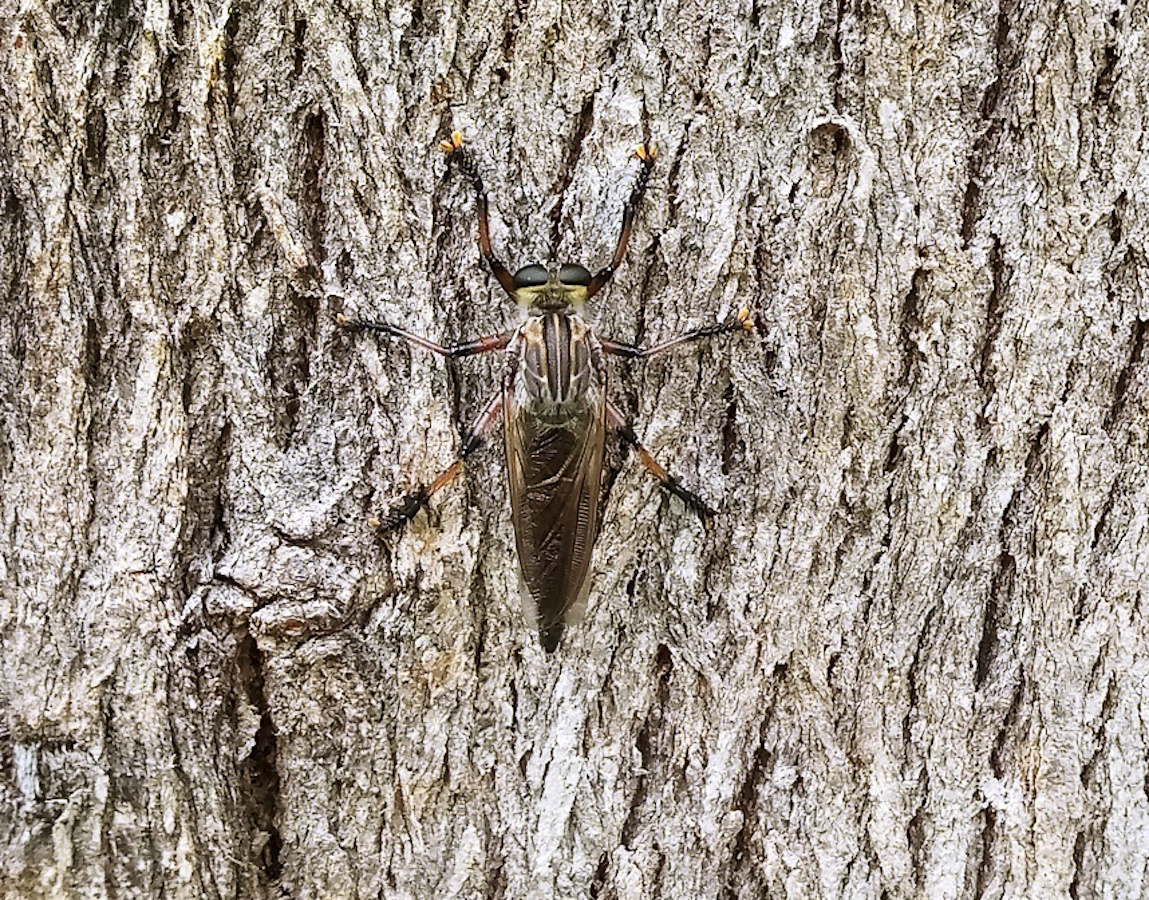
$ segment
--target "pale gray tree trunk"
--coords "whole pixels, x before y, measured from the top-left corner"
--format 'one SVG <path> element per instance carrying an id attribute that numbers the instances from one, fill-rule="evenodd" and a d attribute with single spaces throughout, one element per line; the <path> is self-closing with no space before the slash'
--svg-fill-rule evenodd
<path id="1" fill-rule="evenodd" d="M 1115 898 L 1149 897 L 1149 654 L 1142 608 L 1149 554 L 1147 290 L 1149 14 L 1143 2 L 801 3 L 395 3 L 3 0 L 0 10 L 0 650 L 2 665 L 0 873 L 4 897 Z M 614 370 L 612 393 L 655 454 L 723 513 L 707 528 L 629 461 L 610 485 L 586 619 L 548 656 L 522 619 L 499 441 L 400 535 L 378 541 L 367 520 L 455 458 L 461 429 L 498 383 L 497 357 L 450 364 L 399 343 L 340 330 L 337 312 L 388 319 L 445 342 L 501 331 L 519 317 L 477 259 L 474 195 L 435 147 L 454 128 L 465 132 L 492 194 L 494 245 L 511 267 L 554 257 L 601 266 L 611 255 L 640 140 L 662 150 L 626 263 L 590 312 L 602 334 L 651 342 L 751 306 L 759 329 Z"/>

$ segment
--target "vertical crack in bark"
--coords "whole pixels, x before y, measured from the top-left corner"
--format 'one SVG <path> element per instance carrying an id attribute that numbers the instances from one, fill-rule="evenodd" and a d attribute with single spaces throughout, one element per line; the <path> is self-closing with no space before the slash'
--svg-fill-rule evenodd
<path id="1" fill-rule="evenodd" d="M 189 708 L 181 696 L 188 687 L 186 673 L 200 671 L 195 644 L 185 640 L 182 645 L 183 659 L 181 663 L 169 661 L 166 671 L 165 685 L 168 714 L 166 723 L 174 761 L 174 773 L 184 792 L 180 799 L 187 807 L 193 822 L 203 821 L 206 810 L 202 809 L 197 790 L 197 783 L 184 763 L 185 745 L 181 737 L 181 730 L 185 723 L 181 720 Z M 204 835 L 200 830 L 193 828 L 189 830 L 189 839 L 195 848 L 195 878 L 206 896 L 219 900 L 221 893 L 215 877 L 215 871 L 210 864 L 210 848 L 205 846 Z M 180 676 L 176 675 L 177 664 L 182 669 Z M 179 658 L 173 653 L 172 660 Z"/>
<path id="2" fill-rule="evenodd" d="M 992 806 L 987 804 L 983 811 L 983 826 L 981 832 L 980 858 L 976 876 L 976 888 L 974 896 L 980 898 L 987 896 L 987 892 L 993 872 L 994 864 L 993 846 L 995 841 L 996 823 L 996 814 Z"/>
<path id="3" fill-rule="evenodd" d="M 734 470 L 736 462 L 741 459 L 744 453 L 744 447 L 738 435 L 737 420 L 738 405 L 732 382 L 728 382 L 724 388 L 723 397 L 725 404 L 725 414 L 722 429 L 722 466 L 721 470 L 724 476 L 729 477 Z"/>
<path id="4" fill-rule="evenodd" d="M 518 31 L 524 19 L 525 13 L 525 7 L 522 0 L 517 0 L 515 14 L 507 13 L 504 19 L 503 29 L 504 33 L 501 48 L 502 63 L 494 68 L 494 72 L 499 81 L 500 85 L 505 84 L 510 78 L 509 68 L 506 64 L 512 62 L 514 58 Z"/>
<path id="5" fill-rule="evenodd" d="M 479 576 L 479 567 L 475 568 L 476 575 L 472 582 L 471 602 L 470 606 L 475 619 L 475 645 L 473 655 L 474 670 L 477 676 L 481 670 L 486 639 L 487 625 L 487 616 L 483 613 L 490 606 L 480 601 L 482 580 Z M 484 538 L 480 537 L 480 552 L 484 542 Z M 479 677 L 475 678 L 476 688 L 480 685 Z"/>
<path id="6" fill-rule="evenodd" d="M 913 715 L 922 715 L 918 680 L 921 670 L 923 653 L 933 646 L 931 633 L 938 605 L 934 605 L 926 613 L 911 662 L 906 676 L 907 690 L 907 711 L 902 723 L 902 736 L 905 758 L 904 765 L 907 771 L 912 771 L 912 753 L 914 746 L 912 720 Z M 923 859 L 923 849 L 925 845 L 926 823 L 925 805 L 929 797 L 929 770 L 923 762 L 917 762 L 918 784 L 907 800 L 915 797 L 916 809 L 906 828 L 906 838 L 915 886 L 920 891 L 923 886 L 923 874 L 928 867 L 928 860 Z"/>
<path id="7" fill-rule="evenodd" d="M 585 102 L 575 123 L 575 130 L 568 145 L 566 155 L 551 191 L 555 201 L 549 214 L 551 221 L 551 256 L 556 258 L 562 237 L 561 221 L 565 194 L 572 181 L 585 145 L 586 138 L 593 124 L 594 116 L 594 96 L 592 93 Z"/>
<path id="8" fill-rule="evenodd" d="M 923 805 L 919 805 L 909 823 L 906 832 L 915 886 L 920 890 L 923 886 L 922 873 L 924 869 L 928 868 L 928 860 L 923 859 L 923 849 L 925 845 L 925 811 Z M 928 786 L 923 793 L 928 794 Z"/>
<path id="9" fill-rule="evenodd" d="M 99 451 L 105 442 L 101 430 L 102 421 L 99 412 L 103 406 L 93 398 L 106 396 L 109 390 L 109 381 L 101 353 L 100 323 L 94 316 L 85 321 L 83 368 L 86 394 L 92 400 L 84 429 L 85 448 L 85 460 L 87 465 L 88 497 L 85 526 L 86 533 L 93 534 L 98 518 L 99 479 L 101 468 L 99 464 Z"/>
<path id="10" fill-rule="evenodd" d="M 1019 725 L 1024 697 L 1027 686 L 1024 670 L 1019 666 L 1018 678 L 1010 700 L 1010 705 L 998 731 L 989 759 L 991 769 L 994 778 L 1000 781 L 1004 779 L 1006 762 L 1004 755 L 1007 749 L 1011 747 L 1009 739 L 1011 730 Z"/>
<path id="11" fill-rule="evenodd" d="M 1138 318 L 1133 327 L 1128 358 L 1116 380 L 1113 400 L 1103 422 L 1104 431 L 1110 431 L 1123 414 L 1130 383 L 1134 373 L 1144 358 L 1146 334 L 1149 329 L 1149 322 Z"/>
<path id="12" fill-rule="evenodd" d="M 1040 487 L 1037 483 L 1041 477 L 1041 471 L 1050 427 L 1048 419 L 1039 426 L 1031 441 L 1024 466 L 1022 490 L 1023 494 L 1019 501 L 1021 505 L 1015 518 L 1015 529 L 1023 532 L 1022 536 L 1026 541 L 1028 560 L 1030 564 L 1037 557 L 1036 536 L 1034 522 L 1035 512 L 1033 508 L 1034 496 L 1040 492 Z"/>
<path id="13" fill-rule="evenodd" d="M 916 336 L 921 333 L 923 326 L 920 307 L 921 291 L 928 273 L 924 268 L 918 267 L 912 275 L 910 288 L 902 304 L 901 317 L 901 333 L 902 353 L 904 360 L 904 371 L 907 375 L 912 371 L 914 363 L 924 361 L 925 357 L 915 340 Z"/>
<path id="14" fill-rule="evenodd" d="M 8 341 L 1 347 L 8 359 L 0 358 L 0 374 L 4 375 L 0 383 L 0 403 L 8 404 L 1 410 L 7 414 L 0 416 L 0 439 L 4 434 L 4 430 L 17 421 L 15 399 L 21 396 L 25 389 L 28 372 L 26 366 L 26 328 L 32 324 L 23 311 L 30 309 L 28 267 L 28 237 L 34 233 L 24 204 L 17 194 L 13 183 L 0 185 L 0 288 L 9 301 L 3 307 L 3 313 L 8 320 L 0 335 Z"/>
<path id="15" fill-rule="evenodd" d="M 728 877 L 728 896 L 732 898 L 737 896 L 733 879 L 734 872 L 740 868 L 744 869 L 747 881 L 751 880 L 757 868 L 754 864 L 755 856 L 749 840 L 758 829 L 759 790 L 771 763 L 771 755 L 767 748 L 767 730 L 770 720 L 770 708 L 767 708 L 758 729 L 758 743 L 745 779 L 736 800 L 735 809 L 742 814 L 742 824 L 732 844 L 731 863 L 732 870 Z M 775 686 L 780 672 L 784 676 L 786 669 L 785 664 L 780 663 L 774 667 Z M 755 894 L 760 895 L 765 892 L 765 885 L 755 884 Z M 747 888 L 745 882 L 741 888 Z"/>
<path id="16" fill-rule="evenodd" d="M 1074 900 L 1079 900 L 1079 883 L 1084 861 L 1085 843 L 1085 831 L 1078 831 L 1076 837 L 1073 850 L 1074 872 L 1068 888 L 1069 896 Z"/>
<path id="17" fill-rule="evenodd" d="M 495 860 L 487 880 L 487 891 L 483 896 L 492 900 L 498 900 L 506 896 L 508 882 L 505 869 L 506 861 L 501 844 L 496 849 L 498 853 L 493 853 Z"/>
<path id="18" fill-rule="evenodd" d="M 1119 22 L 1120 10 L 1114 10 L 1108 21 L 1108 25 L 1111 35 L 1104 48 L 1103 60 L 1094 85 L 1094 97 L 1092 106 L 1095 110 L 1109 106 L 1116 78 L 1115 72 L 1118 59 L 1117 33 L 1119 29 Z"/>
<path id="19" fill-rule="evenodd" d="M 1017 562 L 1012 555 L 1003 549 L 1000 553 L 992 579 L 983 615 L 982 632 L 978 648 L 975 672 L 975 690 L 981 690 L 985 684 L 997 655 L 998 647 L 998 617 L 1001 606 L 999 602 L 1000 597 L 1008 598 L 1012 594 Z"/>
<path id="20" fill-rule="evenodd" d="M 228 474 L 232 452 L 230 425 L 227 400 L 216 401 L 222 363 L 216 352 L 220 332 L 206 321 L 196 317 L 181 331 L 174 369 L 180 381 L 181 414 L 186 425 L 187 464 L 185 501 L 181 509 L 178 541 L 181 579 L 177 587 L 181 603 L 201 585 L 210 580 L 223 553 L 230 542 L 229 521 Z M 191 628 L 193 623 L 185 620 L 181 628 Z"/>
<path id="21" fill-rule="evenodd" d="M 887 474 L 893 473 L 902 460 L 904 448 L 900 438 L 908 420 L 908 416 L 903 410 L 900 414 L 899 423 L 894 429 L 891 435 L 887 452 L 887 456 L 883 466 L 883 471 Z M 887 489 L 885 508 L 888 515 L 891 510 L 892 497 Z M 887 533 L 883 541 L 883 546 L 888 547 L 890 543 L 889 529 L 887 526 Z"/>
<path id="22" fill-rule="evenodd" d="M 1120 481 L 1116 477 L 1110 484 L 1110 489 L 1100 510 L 1097 521 L 1093 530 L 1091 542 L 1091 551 L 1096 552 L 1103 535 L 1107 534 L 1108 526 L 1108 519 L 1112 511 L 1115 499 L 1120 486 Z"/>
<path id="23" fill-rule="evenodd" d="M 225 493 L 227 484 L 226 472 L 230 464 L 232 428 L 230 420 L 224 422 L 219 435 L 218 446 L 220 455 L 219 470 L 220 474 L 215 483 L 215 489 L 212 493 L 212 520 L 209 533 L 209 546 L 211 550 L 213 572 L 220 558 L 231 542 L 231 534 L 227 515 L 228 503 Z"/>
<path id="24" fill-rule="evenodd" d="M 239 4 L 232 6 L 225 26 L 225 46 L 222 63 L 222 79 L 229 116 L 236 106 L 236 74 L 239 58 L 236 50 L 239 27 Z"/>
<path id="25" fill-rule="evenodd" d="M 831 75 L 831 82 L 833 89 L 833 104 L 836 112 L 841 113 L 845 105 L 842 85 L 846 70 L 842 38 L 842 24 L 849 10 L 849 0 L 835 0 L 835 17 L 833 33 L 831 37 L 834 61 L 834 70 Z"/>
<path id="26" fill-rule="evenodd" d="M 283 322 L 277 322 L 270 357 L 271 376 L 276 396 L 283 398 L 279 418 L 284 445 L 292 439 L 298 424 L 302 401 L 310 380 L 310 357 L 315 344 L 322 295 L 311 289 L 300 291 L 289 283 L 287 289 L 291 305 Z M 323 170 L 326 160 L 326 115 L 321 111 L 308 116 L 304 123 L 299 153 L 301 170 L 299 210 L 307 246 L 308 261 L 306 279 L 309 283 L 322 284 L 320 267 L 325 258 L 325 235 L 327 215 L 322 189 Z"/>
<path id="27" fill-rule="evenodd" d="M 84 124 L 84 152 L 81 161 L 85 177 L 90 180 L 100 177 L 104 173 L 107 149 L 107 119 L 103 107 L 90 102 Z M 93 83 L 89 85 L 89 92 L 99 92 L 98 85 L 93 78 Z"/>
<path id="28" fill-rule="evenodd" d="M 297 79 L 302 75 L 305 57 L 305 39 L 307 27 L 307 21 L 304 17 L 300 16 L 295 19 L 293 34 L 293 74 Z"/>
<path id="29" fill-rule="evenodd" d="M 657 865 L 652 879 L 653 893 L 651 894 L 652 900 L 659 900 L 662 896 L 662 879 L 665 867 L 666 859 L 666 855 L 661 850 L 657 842 L 654 842 L 652 846 L 657 855 Z"/>
<path id="30" fill-rule="evenodd" d="M 1044 445 L 1049 432 L 1049 421 L 1044 421 L 1039 427 L 1030 444 L 1025 464 L 1025 478 L 1028 482 L 1036 475 L 1045 449 Z"/>
<path id="31" fill-rule="evenodd" d="M 1087 805 L 1083 819 L 1084 825 L 1076 836 L 1073 853 L 1074 871 L 1068 890 L 1071 897 L 1076 898 L 1080 896 L 1093 897 L 1096 892 L 1096 884 L 1086 882 L 1083 886 L 1083 879 L 1092 876 L 1091 881 L 1096 881 L 1096 870 L 1089 870 L 1086 866 L 1086 857 L 1090 844 L 1103 836 L 1109 823 L 1105 803 L 1108 795 L 1103 786 L 1098 784 L 1097 769 L 1102 763 L 1108 746 L 1107 729 L 1109 722 L 1113 720 L 1118 702 L 1118 683 L 1116 675 L 1111 672 L 1098 720 L 1098 724 L 1094 735 L 1093 752 L 1083 765 L 1080 778 Z M 1099 656 L 1095 669 L 1102 663 Z"/>
<path id="32" fill-rule="evenodd" d="M 1114 206 L 1109 218 L 1109 230 L 1115 254 L 1119 248 L 1123 239 L 1125 210 L 1128 202 L 1127 192 L 1122 191 L 1114 202 Z"/>
<path id="33" fill-rule="evenodd" d="M 998 12 L 994 47 L 996 78 L 987 86 L 979 108 L 979 115 L 984 124 L 983 133 L 975 140 L 969 157 L 967 185 L 963 200 L 961 233 L 963 240 L 963 249 L 968 248 L 973 238 L 980 211 L 981 185 L 982 171 L 987 161 L 992 155 L 990 151 L 1003 126 L 1003 116 L 999 113 L 1005 75 L 1020 62 L 1020 50 L 1010 46 L 1010 23 L 1015 21 L 1013 5 L 1002 0 Z"/>
<path id="34" fill-rule="evenodd" d="M 683 160 L 686 153 L 690 138 L 690 126 L 688 125 L 682 140 L 676 149 L 673 159 L 668 169 L 667 179 L 668 221 L 676 221 L 679 204 L 679 177 Z M 699 98 L 695 97 L 695 106 Z"/>
<path id="35" fill-rule="evenodd" d="M 1006 272 L 1000 238 L 994 234 L 993 242 L 989 255 L 989 263 L 992 280 L 991 290 L 987 303 L 985 336 L 982 342 L 978 365 L 977 379 L 985 394 L 988 402 L 994 394 L 995 382 L 992 372 L 993 354 L 1002 326 L 1002 311 L 1003 299 L 1006 286 Z"/>
<path id="36" fill-rule="evenodd" d="M 600 855 L 598 863 L 589 888 L 589 896 L 590 900 L 600 900 L 603 890 L 606 885 L 609 872 L 609 863 L 610 859 L 608 853 L 604 852 Z"/>
<path id="37" fill-rule="evenodd" d="M 107 896 L 113 898 L 119 896 L 115 870 L 115 864 L 118 857 L 114 836 L 114 822 L 115 810 L 118 799 L 117 773 L 119 761 L 117 751 L 119 746 L 113 724 L 112 700 L 113 690 L 108 688 L 101 697 L 99 719 L 105 751 L 104 765 L 107 782 L 106 793 L 100 813 L 100 863 L 104 880 L 103 887 Z M 115 671 L 107 682 L 110 687 L 116 684 Z"/>
<path id="38" fill-rule="evenodd" d="M 282 839 L 278 829 L 279 796 L 280 782 L 277 766 L 277 739 L 265 691 L 264 660 L 254 637 L 248 633 L 238 645 L 236 662 L 240 681 L 245 691 L 247 702 L 251 704 L 260 718 L 252 749 L 240 766 L 240 789 L 254 834 L 253 849 L 257 854 L 255 861 L 269 882 L 278 879 L 281 873 L 280 853 L 282 848 Z"/>
<path id="39" fill-rule="evenodd" d="M 673 669 L 673 661 L 668 645 L 658 644 L 652 673 L 656 681 L 655 697 L 635 741 L 635 747 L 639 751 L 641 770 L 626 820 L 621 831 L 620 843 L 628 849 L 634 849 L 634 841 L 637 827 L 642 818 L 641 811 L 646 799 L 652 759 L 655 751 L 654 744 L 657 733 L 661 728 L 669 699 L 669 682 Z"/>
<path id="40" fill-rule="evenodd" d="M 1091 843 L 1102 840 L 1108 826 L 1112 794 L 1105 789 L 1106 777 L 1097 778 L 1097 768 L 1103 764 L 1108 745 L 1108 725 L 1113 720 L 1117 710 L 1119 686 L 1116 674 L 1111 672 L 1098 720 L 1098 725 L 1095 732 L 1093 753 L 1083 766 L 1080 780 L 1086 800 L 1083 829 L 1077 833 L 1074 849 L 1074 872 L 1069 888 L 1070 897 L 1082 896 L 1091 897 L 1096 895 L 1097 868 L 1088 870 L 1085 864 L 1087 851 Z M 1093 876 L 1085 891 L 1081 890 L 1083 876 Z M 1103 663 L 1099 656 L 1095 669 Z"/>
<path id="41" fill-rule="evenodd" d="M 368 86 L 372 84 L 372 78 L 368 66 L 364 61 L 364 51 L 361 45 L 361 36 L 365 33 L 363 29 L 356 27 L 348 27 L 345 32 L 346 46 L 359 84 L 366 93 L 370 93 Z M 422 9 L 418 1 L 410 4 L 410 19 L 406 29 L 400 31 L 398 59 L 410 59 L 413 54 L 411 47 L 411 33 L 419 29 L 422 18 Z M 355 19 L 349 7 L 343 10 L 349 23 Z"/>
<path id="42" fill-rule="evenodd" d="M 311 265 L 318 267 L 326 260 L 325 238 L 327 219 L 327 213 L 322 187 L 327 154 L 326 137 L 326 114 L 321 110 L 308 116 L 304 122 L 301 155 L 302 170 L 300 207 L 303 220 L 306 224 Z M 314 334 L 316 311 L 312 308 L 304 322 L 310 336 Z M 318 270 L 314 274 L 316 281 L 322 282 L 321 274 Z"/>
<path id="43" fill-rule="evenodd" d="M 936 603 L 926 612 L 914 651 L 914 655 L 911 661 L 906 675 L 908 715 L 903 721 L 903 740 L 907 747 L 912 743 L 911 724 L 909 714 L 919 710 L 919 692 L 917 682 L 922 654 L 928 644 L 933 621 L 939 607 Z"/>
<path id="44" fill-rule="evenodd" d="M 969 165 L 969 177 L 963 199 L 962 220 L 961 232 L 963 241 L 963 249 L 968 249 L 974 233 L 976 224 L 981 191 L 980 182 L 981 155 L 976 144 Z"/>
<path id="45" fill-rule="evenodd" d="M 1016 571 L 1016 558 L 1006 549 L 1009 532 L 1014 526 L 1016 515 L 1016 505 L 1020 496 L 1015 490 L 1006 504 L 1002 514 L 998 539 L 1000 547 L 996 565 L 991 579 L 983 617 L 982 628 L 975 668 L 975 691 L 981 691 L 985 686 L 997 657 L 1000 644 L 998 621 L 1002 609 L 1012 596 Z"/>

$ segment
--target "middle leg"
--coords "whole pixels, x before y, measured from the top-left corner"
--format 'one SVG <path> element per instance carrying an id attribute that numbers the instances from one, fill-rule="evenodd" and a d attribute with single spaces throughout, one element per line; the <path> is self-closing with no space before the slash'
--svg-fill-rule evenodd
<path id="1" fill-rule="evenodd" d="M 722 323 L 697 329 L 649 347 L 640 347 L 600 337 L 599 340 L 604 353 L 631 359 L 647 359 L 687 343 L 710 337 L 743 330 L 750 331 L 754 328 L 753 317 L 748 308 L 743 307 L 730 315 Z"/>
<path id="2" fill-rule="evenodd" d="M 509 343 L 515 331 L 508 331 L 464 342 L 443 345 L 386 322 L 378 322 L 349 319 L 340 313 L 336 318 L 340 325 L 349 330 L 374 331 L 398 337 L 413 345 L 452 359 L 504 349 Z"/>

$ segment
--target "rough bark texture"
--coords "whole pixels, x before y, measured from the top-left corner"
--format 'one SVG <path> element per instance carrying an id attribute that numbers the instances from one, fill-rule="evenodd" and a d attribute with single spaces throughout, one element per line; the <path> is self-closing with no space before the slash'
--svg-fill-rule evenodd
<path id="1" fill-rule="evenodd" d="M 1149 564 L 1147 291 L 1149 14 L 1144 3 L 1008 0 L 950 4 L 569 0 L 506 4 L 3 0 L 0 58 L 0 651 L 2 658 L 0 873 L 3 897 L 1115 898 L 1149 897 L 1149 644 L 1141 606 Z M 366 519 L 447 465 L 500 371 L 497 358 L 456 364 L 336 327 L 337 311 L 387 318 L 444 341 L 499 331 L 518 319 L 476 257 L 474 197 L 434 147 L 454 127 L 466 132 L 492 192 L 495 246 L 511 267 L 556 256 L 599 266 L 610 256 L 640 139 L 663 150 L 626 264 L 593 311 L 603 334 L 654 341 L 747 304 L 761 313 L 760 331 L 618 370 L 612 392 L 654 452 L 724 513 L 708 530 L 631 463 L 611 483 L 586 620 L 548 657 L 522 621 L 500 453 L 487 452 L 396 540 L 375 541 Z"/>

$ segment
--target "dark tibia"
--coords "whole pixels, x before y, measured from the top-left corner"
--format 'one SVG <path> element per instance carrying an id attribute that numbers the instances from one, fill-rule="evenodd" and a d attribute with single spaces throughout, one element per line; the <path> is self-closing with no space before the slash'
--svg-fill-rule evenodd
<path id="1" fill-rule="evenodd" d="M 631 446 L 637 453 L 644 467 L 657 479 L 664 489 L 681 499 L 687 507 L 691 509 L 704 520 L 716 516 L 717 512 L 697 495 L 682 487 L 680 480 L 668 472 L 640 442 L 632 427 L 627 423 L 618 409 L 608 401 L 607 408 L 608 424 L 618 432 L 623 441 Z"/>
<path id="2" fill-rule="evenodd" d="M 593 297 L 607 284 L 624 259 L 632 230 L 634 218 L 644 196 L 654 164 L 656 154 L 653 148 L 641 145 L 635 154 L 642 161 L 642 168 L 624 208 L 621 231 L 611 263 L 597 273 L 591 280 L 587 289 L 587 299 Z"/>
<path id="3" fill-rule="evenodd" d="M 443 345 L 386 322 L 351 320 L 341 316 L 338 321 L 345 329 L 359 331 L 374 331 L 398 337 L 413 345 L 452 359 L 505 349 L 514 333 L 510 331 L 483 337 L 469 341 Z"/>
<path id="4" fill-rule="evenodd" d="M 632 359 L 647 359 L 687 343 L 706 338 L 753 328 L 753 317 L 748 309 L 744 308 L 732 313 L 720 324 L 708 326 L 688 332 L 653 346 L 641 347 L 604 338 L 599 339 L 604 353 Z"/>
<path id="5" fill-rule="evenodd" d="M 444 141 L 441 145 L 449 160 L 455 163 L 472 184 L 477 196 L 480 253 L 503 289 L 513 298 L 515 294 L 513 277 L 501 261 L 494 257 L 490 238 L 489 201 L 478 168 L 472 156 L 463 143 L 462 135 L 455 131 L 450 141 Z"/>
<path id="6" fill-rule="evenodd" d="M 464 460 L 481 447 L 499 419 L 502 408 L 503 396 L 501 390 L 491 398 L 464 437 L 460 456 L 428 485 L 423 485 L 408 493 L 373 524 L 382 532 L 397 529 L 412 519 L 426 506 L 433 495 L 456 479 L 462 470 Z"/>

